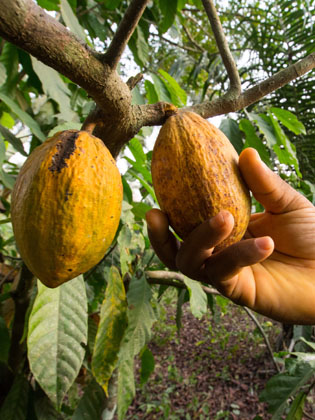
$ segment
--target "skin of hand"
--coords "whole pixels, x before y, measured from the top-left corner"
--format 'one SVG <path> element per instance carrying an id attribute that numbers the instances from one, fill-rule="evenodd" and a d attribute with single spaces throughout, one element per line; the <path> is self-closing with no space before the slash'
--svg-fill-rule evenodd
<path id="1" fill-rule="evenodd" d="M 261 314 L 284 323 L 305 324 L 315 324 L 315 208 L 306 198 L 291 187 L 263 163 L 255 149 L 247 148 L 239 156 L 239 168 L 246 183 L 256 199 L 263 205 L 265 212 L 252 215 L 247 231 L 243 240 L 219 252 L 213 252 L 214 248 L 231 233 L 234 223 L 233 216 L 227 211 L 223 210 L 214 217 L 202 223 L 182 242 L 177 241 L 169 229 L 168 217 L 158 209 L 152 209 L 146 215 L 149 237 L 156 254 L 167 267 L 173 270 L 179 270 L 188 277 L 214 286 L 222 294 L 237 304 L 245 306 Z"/>

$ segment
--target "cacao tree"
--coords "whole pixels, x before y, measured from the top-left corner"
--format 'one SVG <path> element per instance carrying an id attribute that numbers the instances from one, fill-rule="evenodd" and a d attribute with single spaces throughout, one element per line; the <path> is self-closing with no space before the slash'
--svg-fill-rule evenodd
<path id="1" fill-rule="evenodd" d="M 262 1 L 239 2 L 230 1 L 216 9 L 212 0 L 179 0 L 175 1 L 115 0 L 100 2 L 96 0 L 0 0 L 0 54 L 1 242 L 1 314 L 0 321 L 1 351 L 0 418 L 9 419 L 74 419 L 123 418 L 135 395 L 135 359 L 138 355 L 149 372 L 153 369 L 147 346 L 152 336 L 152 327 L 159 317 L 159 299 L 169 287 L 178 291 L 177 315 L 180 326 L 181 306 L 189 300 L 192 313 L 199 318 L 216 305 L 217 291 L 164 267 L 151 249 L 144 220 L 146 211 L 157 205 L 150 169 L 153 142 L 158 128 L 179 108 L 192 111 L 205 118 L 220 116 L 220 127 L 239 153 L 246 147 L 255 147 L 264 162 L 315 204 L 314 167 L 314 78 L 314 1 L 277 1 L 270 3 Z M 37 146 L 58 131 L 91 126 L 95 126 L 93 133 L 103 141 L 115 158 L 123 176 L 124 197 L 120 225 L 113 242 L 103 259 L 89 271 L 55 289 L 49 289 L 36 279 L 20 258 L 11 229 L 11 192 L 22 163 Z M 314 386 L 314 345 L 311 327 L 295 326 L 293 340 L 287 354 L 282 354 L 285 365 L 270 381 L 261 397 L 269 404 L 274 417 L 302 418 L 306 397 Z M 71 391 L 79 388 L 79 396 L 71 400 Z M 261 210 L 260 204 L 253 201 L 254 210 Z M 249 316 L 259 325 L 255 315 L 248 311 Z"/>

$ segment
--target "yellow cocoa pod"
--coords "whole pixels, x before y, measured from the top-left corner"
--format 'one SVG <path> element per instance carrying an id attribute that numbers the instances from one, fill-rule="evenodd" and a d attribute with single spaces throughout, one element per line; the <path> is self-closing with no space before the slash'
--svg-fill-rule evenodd
<path id="1" fill-rule="evenodd" d="M 154 189 L 161 209 L 167 214 L 170 224 L 178 235 L 183 239 L 195 228 L 204 221 L 216 215 L 222 210 L 227 210 L 233 214 L 235 223 L 232 233 L 216 249 L 222 249 L 238 241 L 243 237 L 249 222 L 251 207 L 249 191 L 241 177 L 238 166 L 238 154 L 228 139 L 220 130 L 198 115 L 192 112 L 181 112 L 168 118 L 160 131 L 153 150 L 152 163 L 151 169 Z"/>
<path id="2" fill-rule="evenodd" d="M 12 194 L 11 212 L 13 228 L 17 246 L 22 258 L 32 273 L 47 286 L 53 288 L 87 271 L 101 260 L 114 238 L 120 219 L 122 199 L 122 186 L 121 177 L 114 159 L 107 148 L 101 140 L 84 131 L 68 130 L 56 134 L 34 150 L 23 165 L 16 181 Z"/>

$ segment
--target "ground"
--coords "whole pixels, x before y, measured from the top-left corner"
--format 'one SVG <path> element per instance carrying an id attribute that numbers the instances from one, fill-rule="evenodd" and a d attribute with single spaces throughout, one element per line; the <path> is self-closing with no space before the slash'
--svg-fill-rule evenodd
<path id="1" fill-rule="evenodd" d="M 232 304 L 227 306 L 219 318 L 210 313 L 200 320 L 196 319 L 190 312 L 189 304 L 184 304 L 181 333 L 178 338 L 175 325 L 175 311 L 172 305 L 165 307 L 165 313 L 155 327 L 153 340 L 148 346 L 155 358 L 155 368 L 146 384 L 138 387 L 136 397 L 127 414 L 126 419 L 152 419 L 189 420 L 193 419 L 230 420 L 240 419 L 245 420 L 261 419 L 266 420 L 271 418 L 266 405 L 259 401 L 259 393 L 263 390 L 268 379 L 276 373 L 275 367 L 263 339 L 256 326 L 243 309 Z M 259 319 L 273 344 L 280 331 L 280 325 L 260 317 Z"/>

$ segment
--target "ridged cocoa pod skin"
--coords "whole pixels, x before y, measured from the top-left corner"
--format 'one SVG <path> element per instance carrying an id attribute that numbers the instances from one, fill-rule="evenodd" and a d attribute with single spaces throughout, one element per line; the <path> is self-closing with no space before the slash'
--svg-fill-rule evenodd
<path id="1" fill-rule="evenodd" d="M 34 150 L 23 165 L 17 179 L 12 193 L 11 212 L 13 229 L 18 249 L 22 258 L 32 273 L 48 287 L 53 288 L 87 271 L 100 261 L 114 238 L 120 219 L 123 192 L 121 177 L 115 162 L 109 151 L 101 140 L 84 131 L 68 130 L 56 134 Z"/>
<path id="2" fill-rule="evenodd" d="M 171 226 L 181 239 L 185 239 L 191 231 L 204 221 L 216 215 L 222 210 L 228 210 L 234 216 L 234 227 L 229 237 L 224 240 L 215 250 L 220 250 L 240 240 L 246 231 L 250 219 L 251 207 L 250 193 L 241 176 L 238 166 L 238 154 L 228 139 L 220 130 L 198 115 L 192 112 L 180 112 L 167 119 L 160 131 L 153 150 L 151 170 L 154 188 L 161 210 L 167 214 Z"/>

